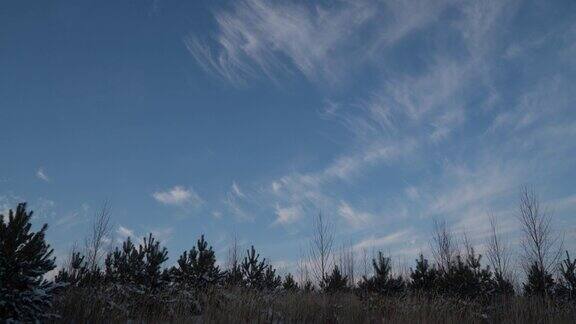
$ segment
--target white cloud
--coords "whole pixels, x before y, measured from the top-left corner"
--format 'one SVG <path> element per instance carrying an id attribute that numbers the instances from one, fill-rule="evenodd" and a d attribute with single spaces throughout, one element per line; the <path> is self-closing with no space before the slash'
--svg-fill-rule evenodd
<path id="1" fill-rule="evenodd" d="M 157 228 L 153 229 L 150 231 L 156 240 L 160 241 L 163 245 L 173 237 L 173 234 L 174 230 L 171 226 L 166 228 Z"/>
<path id="2" fill-rule="evenodd" d="M 414 201 L 419 199 L 420 198 L 419 189 L 413 186 L 409 186 L 411 187 L 406 188 L 405 191 L 406 194 L 409 199 Z"/>
<path id="3" fill-rule="evenodd" d="M 358 251 L 367 248 L 375 248 L 382 247 L 388 245 L 392 245 L 400 243 L 405 243 L 409 242 L 413 233 L 413 229 L 404 229 L 394 233 L 379 237 L 372 236 L 368 238 L 362 240 L 358 243 L 354 245 L 354 250 Z"/>
<path id="4" fill-rule="evenodd" d="M 338 210 L 339 215 L 344 218 L 349 225 L 356 228 L 367 225 L 371 221 L 373 217 L 371 214 L 357 211 L 352 208 L 347 202 L 341 200 Z"/>
<path id="5" fill-rule="evenodd" d="M 197 206 L 203 203 L 203 201 L 197 193 L 191 188 L 185 188 L 181 186 L 176 186 L 172 188 L 165 191 L 159 191 L 152 194 L 153 198 L 159 202 L 164 204 L 171 205 L 178 205 L 191 204 Z"/>
<path id="6" fill-rule="evenodd" d="M 244 198 L 245 198 L 245 196 L 243 192 L 241 190 L 238 184 L 234 181 L 232 184 L 232 192 L 239 197 Z"/>
<path id="7" fill-rule="evenodd" d="M 134 236 L 134 232 L 133 230 L 126 227 L 120 225 L 117 230 L 116 232 L 122 241 L 129 237 L 133 238 Z"/>
<path id="8" fill-rule="evenodd" d="M 285 207 L 283 208 L 276 204 L 275 212 L 277 216 L 275 223 L 276 224 L 288 225 L 297 221 L 302 218 L 302 210 L 297 206 Z"/>
<path id="9" fill-rule="evenodd" d="M 222 213 L 218 211 L 213 211 L 212 214 L 213 218 L 216 219 L 221 219 L 222 217 Z"/>
<path id="10" fill-rule="evenodd" d="M 245 79 L 257 77 L 260 73 L 274 80 L 276 72 L 292 67 L 312 80 L 333 80 L 343 66 L 338 54 L 349 45 L 344 40 L 351 41 L 352 31 L 360 26 L 375 14 L 375 1 L 344 2 L 329 8 L 318 5 L 314 6 L 292 2 L 279 2 L 256 0 L 236 1 L 231 8 L 216 12 L 215 18 L 219 29 L 212 39 L 217 45 L 215 50 L 192 35 L 184 40 L 191 53 L 204 68 L 217 74 L 232 82 L 241 82 Z"/>
<path id="11" fill-rule="evenodd" d="M 38 178 L 46 182 L 50 182 L 51 179 L 50 179 L 45 171 L 41 166 L 37 171 L 36 174 L 37 178 Z"/>

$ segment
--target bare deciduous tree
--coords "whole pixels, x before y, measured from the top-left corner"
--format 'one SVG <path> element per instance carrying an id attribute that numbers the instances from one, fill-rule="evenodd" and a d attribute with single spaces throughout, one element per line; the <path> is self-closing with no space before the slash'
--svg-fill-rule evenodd
<path id="1" fill-rule="evenodd" d="M 232 269 L 236 268 L 239 264 L 239 251 L 240 247 L 238 244 L 237 234 L 235 232 L 234 234 L 234 238 L 232 244 L 228 249 L 227 263 L 226 266 L 227 269 Z"/>
<path id="2" fill-rule="evenodd" d="M 364 278 L 368 278 L 369 272 L 369 263 L 367 250 L 364 246 L 362 249 L 362 256 L 363 272 L 363 276 Z"/>
<path id="3" fill-rule="evenodd" d="M 343 275 L 347 276 L 350 287 L 354 286 L 355 282 L 355 263 L 356 265 L 355 255 L 353 250 L 352 243 L 347 244 L 342 244 L 339 257 L 339 266 L 343 274 Z"/>
<path id="4" fill-rule="evenodd" d="M 306 282 L 310 281 L 310 276 L 307 259 L 304 253 L 300 247 L 300 257 L 297 263 L 298 279 L 299 283 L 303 286 Z"/>
<path id="5" fill-rule="evenodd" d="M 433 236 L 431 244 L 431 249 L 434 257 L 438 266 L 442 270 L 447 270 L 451 265 L 454 258 L 458 254 L 456 243 L 454 239 L 453 235 L 448 226 L 445 220 L 440 221 L 436 219 L 434 221 Z"/>
<path id="6" fill-rule="evenodd" d="M 110 201 L 105 200 L 99 210 L 94 215 L 89 234 L 85 241 L 85 245 L 88 269 L 95 271 L 99 268 L 102 258 L 106 251 L 104 249 L 105 241 L 109 237 L 112 230 L 111 217 L 112 213 Z"/>
<path id="7" fill-rule="evenodd" d="M 314 278 L 318 283 L 322 282 L 326 275 L 330 264 L 334 239 L 334 227 L 332 223 L 324 217 L 322 213 L 318 213 L 317 217 L 314 218 L 313 223 L 313 231 L 309 249 L 309 258 Z"/>
<path id="8" fill-rule="evenodd" d="M 492 212 L 489 214 L 490 230 L 490 235 L 488 239 L 487 249 L 486 253 L 489 261 L 494 270 L 495 274 L 500 277 L 511 281 L 513 276 L 511 266 L 511 250 L 509 244 L 503 240 L 498 221 Z"/>
<path id="9" fill-rule="evenodd" d="M 552 220 L 551 214 L 546 211 L 541 209 L 538 197 L 534 189 L 523 185 L 521 192 L 518 218 L 521 224 L 523 235 L 521 243 L 524 255 L 524 265 L 525 271 L 531 264 L 536 264 L 542 273 L 551 273 L 557 265 L 562 249 L 562 240 L 559 235 L 555 235 L 551 224 Z"/>

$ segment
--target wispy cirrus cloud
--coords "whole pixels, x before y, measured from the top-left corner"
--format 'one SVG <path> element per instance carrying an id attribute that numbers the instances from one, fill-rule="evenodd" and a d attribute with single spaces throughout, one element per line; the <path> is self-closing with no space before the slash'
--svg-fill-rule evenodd
<path id="1" fill-rule="evenodd" d="M 354 209 L 345 201 L 341 201 L 338 207 L 338 212 L 341 217 L 345 219 L 346 222 L 351 226 L 357 228 L 368 225 L 372 221 L 374 216 L 368 213 L 359 211 Z"/>
<path id="2" fill-rule="evenodd" d="M 45 168 L 39 167 L 36 172 L 36 176 L 37 178 L 46 182 L 50 182 L 51 180 L 50 178 L 44 169 Z"/>
<path id="3" fill-rule="evenodd" d="M 369 69 L 368 83 L 360 76 L 362 87 L 338 96 L 326 94 L 318 117 L 324 120 L 337 122 L 352 136 L 330 160 L 305 171 L 292 168 L 263 185 L 262 194 L 272 201 L 269 206 L 276 214 L 276 222 L 296 223 L 307 218 L 294 216 L 296 210 L 306 215 L 321 210 L 339 217 L 347 225 L 382 222 L 382 217 L 373 217 L 375 202 L 371 211 L 358 211 L 351 206 L 363 206 L 352 199 L 340 196 L 337 189 L 365 181 L 367 175 L 386 169 L 406 175 L 407 179 L 399 180 L 406 189 L 389 201 L 394 206 L 380 208 L 392 214 L 419 220 L 439 216 L 448 218 L 459 226 L 474 225 L 476 217 L 494 209 L 496 214 L 510 218 L 505 209 L 522 183 L 540 180 L 537 159 L 564 171 L 567 159 L 560 165 L 551 158 L 553 154 L 574 152 L 576 145 L 560 140 L 575 134 L 576 122 L 569 112 L 573 86 L 562 70 L 525 69 L 521 72 L 533 76 L 529 84 L 516 82 L 514 73 L 504 77 L 500 67 L 530 54 L 527 49 L 545 48 L 552 41 L 562 44 L 556 54 L 558 62 L 572 50 L 576 33 L 565 32 L 561 40 L 548 31 L 536 35 L 526 43 L 508 31 L 521 3 L 515 0 L 448 1 L 341 1 L 334 5 L 252 0 L 238 2 L 231 6 L 215 12 L 216 29 L 207 40 L 191 35 L 186 40 L 190 52 L 205 69 L 235 84 L 248 82 L 252 79 L 265 78 L 279 82 L 298 73 L 313 83 L 335 84 Z M 390 239 L 373 234 L 364 244 L 379 244 Z M 230 205 L 238 206 L 240 188 L 233 187 Z"/>
<path id="4" fill-rule="evenodd" d="M 378 248 L 382 249 L 384 247 L 406 242 L 410 241 L 410 240 L 414 233 L 412 229 L 408 228 L 397 231 L 393 233 L 382 236 L 372 236 L 361 240 L 361 241 L 354 245 L 354 250 L 358 251 L 364 249 L 374 248 Z"/>
<path id="5" fill-rule="evenodd" d="M 297 206 L 285 207 L 281 207 L 276 204 L 275 213 L 277 217 L 274 223 L 275 224 L 287 225 L 295 222 L 302 218 L 303 214 L 301 209 Z"/>
<path id="6" fill-rule="evenodd" d="M 185 44 L 192 55 L 206 70 L 236 84 L 241 83 L 248 79 L 264 76 L 275 80 L 278 73 L 290 73 L 290 70 L 296 70 L 311 80 L 335 80 L 343 67 L 346 57 L 341 53 L 351 51 L 350 42 L 361 43 L 361 39 L 355 39 L 354 31 L 359 29 L 375 15 L 378 3 L 374 1 L 340 1 L 331 6 L 291 2 L 252 0 L 242 0 L 234 3 L 231 7 L 215 12 L 214 17 L 218 27 L 210 40 L 202 40 L 193 34 L 185 38 Z"/>

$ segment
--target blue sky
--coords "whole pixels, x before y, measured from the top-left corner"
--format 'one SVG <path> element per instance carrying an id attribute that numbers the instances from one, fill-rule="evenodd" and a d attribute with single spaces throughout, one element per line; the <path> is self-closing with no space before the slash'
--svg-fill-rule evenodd
<path id="1" fill-rule="evenodd" d="M 243 245 L 254 244 L 266 256 L 289 271 L 309 238 L 311 217 L 321 211 L 335 222 L 338 243 L 383 250 L 409 261 L 427 249 L 433 218 L 444 218 L 458 231 L 465 231 L 480 248 L 486 236 L 488 212 L 497 216 L 508 238 L 518 237 L 517 204 L 521 184 L 533 185 L 556 219 L 557 229 L 566 235 L 566 244 L 573 247 L 576 236 L 576 106 L 576 3 L 572 1 L 523 1 L 517 0 L 439 1 L 270 1 L 258 0 L 222 1 L 87 1 L 4 1 L 0 6 L 0 123 L 0 209 L 5 210 L 24 200 L 36 213 L 36 222 L 50 223 L 48 238 L 61 257 L 74 241 L 82 242 L 92 215 L 106 198 L 113 204 L 114 242 L 128 235 L 141 236 L 153 231 L 170 249 L 171 263 L 204 232 L 222 258 L 235 232 Z"/>

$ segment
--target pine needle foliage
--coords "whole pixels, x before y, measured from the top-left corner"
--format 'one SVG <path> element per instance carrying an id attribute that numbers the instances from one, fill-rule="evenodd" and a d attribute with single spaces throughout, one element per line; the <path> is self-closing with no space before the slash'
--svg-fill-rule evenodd
<path id="1" fill-rule="evenodd" d="M 35 232 L 31 231 L 31 222 L 32 212 L 27 212 L 25 202 L 17 205 L 16 212 L 10 209 L 7 220 L 4 215 L 0 215 L 0 320 L 9 321 L 37 322 L 47 317 L 46 311 L 51 305 L 53 290 L 58 286 L 53 283 L 46 281 L 43 276 L 55 268 L 55 260 L 52 256 L 53 251 L 45 240 L 47 225 L 43 225 L 39 231 Z"/>

